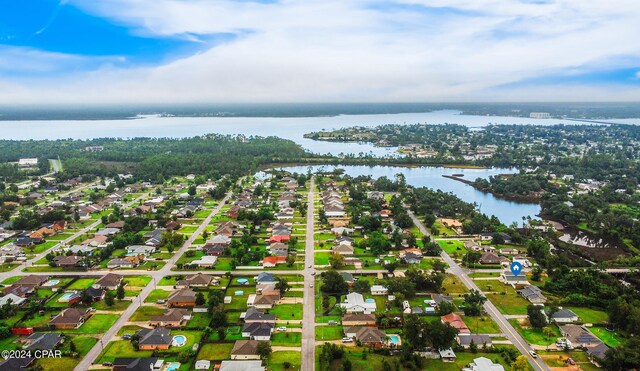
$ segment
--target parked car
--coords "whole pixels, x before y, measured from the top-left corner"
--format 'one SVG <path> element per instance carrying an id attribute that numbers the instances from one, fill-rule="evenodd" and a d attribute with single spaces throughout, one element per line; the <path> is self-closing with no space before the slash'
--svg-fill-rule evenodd
<path id="1" fill-rule="evenodd" d="M 286 331 L 287 329 L 287 327 L 283 326 L 281 326 L 276 329 L 279 331 Z"/>
<path id="2" fill-rule="evenodd" d="M 132 335 L 128 334 L 126 334 L 121 337 L 125 340 L 130 340 L 132 337 Z"/>
<path id="3" fill-rule="evenodd" d="M 343 343 L 348 343 L 353 341 L 353 339 L 348 337 L 343 337 L 342 340 Z"/>
<path id="4" fill-rule="evenodd" d="M 328 325 L 337 325 L 338 323 L 338 322 L 334 320 L 330 320 L 329 322 L 328 320 Z"/>

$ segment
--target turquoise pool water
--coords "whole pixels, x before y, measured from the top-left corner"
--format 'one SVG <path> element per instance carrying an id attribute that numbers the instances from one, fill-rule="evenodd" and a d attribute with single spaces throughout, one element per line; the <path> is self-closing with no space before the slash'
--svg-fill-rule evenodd
<path id="1" fill-rule="evenodd" d="M 177 335 L 173 337 L 172 345 L 178 347 L 184 346 L 185 345 L 187 341 L 186 336 L 182 335 Z"/>
<path id="2" fill-rule="evenodd" d="M 43 286 L 48 287 L 54 286 L 58 284 L 60 281 L 56 279 L 52 279 L 43 284 Z"/>
<path id="3" fill-rule="evenodd" d="M 237 290 L 239 291 L 235 291 L 235 296 L 241 296 L 245 293 L 243 291 Z"/>
<path id="4" fill-rule="evenodd" d="M 366 300 L 367 303 L 371 303 L 375 302 L 375 300 L 371 298 L 367 299 Z"/>
<path id="5" fill-rule="evenodd" d="M 174 371 L 178 370 L 181 364 L 179 363 L 173 362 L 175 363 L 171 363 L 167 366 L 166 371 Z"/>
<path id="6" fill-rule="evenodd" d="M 241 284 L 243 284 L 248 283 L 248 279 L 244 278 L 240 278 L 239 280 L 238 278 L 238 283 Z"/>
<path id="7" fill-rule="evenodd" d="M 400 339 L 398 335 L 390 335 L 389 338 L 390 343 L 397 345 L 401 344 L 400 343 Z"/>
<path id="8" fill-rule="evenodd" d="M 63 302 L 67 301 L 75 294 L 73 293 L 66 293 L 62 295 L 58 301 Z"/>

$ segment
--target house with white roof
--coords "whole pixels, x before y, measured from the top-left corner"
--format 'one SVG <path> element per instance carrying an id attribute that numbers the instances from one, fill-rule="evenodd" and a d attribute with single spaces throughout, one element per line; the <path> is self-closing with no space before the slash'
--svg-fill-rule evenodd
<path id="1" fill-rule="evenodd" d="M 344 303 L 340 303 L 341 307 L 346 309 L 347 313 L 359 313 L 370 314 L 376 312 L 376 305 L 375 301 L 370 299 L 365 301 L 364 297 L 359 293 L 351 293 L 346 296 Z"/>

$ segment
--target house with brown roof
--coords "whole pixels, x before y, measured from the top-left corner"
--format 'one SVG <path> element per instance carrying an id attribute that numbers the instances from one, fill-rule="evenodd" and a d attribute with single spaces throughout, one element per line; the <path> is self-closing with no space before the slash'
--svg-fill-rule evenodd
<path id="1" fill-rule="evenodd" d="M 64 268 L 72 268 L 77 266 L 83 259 L 82 257 L 75 255 L 71 255 L 67 256 L 65 255 L 61 255 L 63 256 L 58 256 L 53 259 L 53 261 L 56 265 L 56 266 Z"/>
<path id="2" fill-rule="evenodd" d="M 14 283 L 14 284 L 19 285 L 27 285 L 40 286 L 45 283 L 49 280 L 49 276 L 41 275 L 43 276 L 37 275 L 29 275 L 23 277 Z"/>
<path id="3" fill-rule="evenodd" d="M 188 277 L 182 280 L 176 282 L 176 288 L 180 288 L 203 287 L 208 287 L 213 279 L 212 275 L 199 273 Z"/>
<path id="4" fill-rule="evenodd" d="M 354 248 L 351 244 L 345 243 L 340 243 L 342 244 L 335 245 L 332 247 L 331 252 L 333 254 L 339 254 L 345 256 L 350 256 L 354 255 Z"/>
<path id="5" fill-rule="evenodd" d="M 258 345 L 261 341 L 253 340 L 237 340 L 235 343 L 231 352 L 231 360 L 259 360 L 260 356 L 257 352 Z"/>
<path id="6" fill-rule="evenodd" d="M 193 290 L 186 288 L 172 292 L 169 296 L 167 300 L 167 306 L 172 307 L 191 307 L 195 306 L 196 296 L 195 292 Z"/>
<path id="7" fill-rule="evenodd" d="M 175 309 L 170 309 L 161 315 L 157 316 L 152 316 L 149 325 L 153 327 L 166 327 L 177 328 L 181 327 L 184 323 L 190 319 L 190 312 L 186 309 L 177 309 L 173 308 Z"/>
<path id="8" fill-rule="evenodd" d="M 585 328 L 583 326 L 572 324 L 568 324 L 559 326 L 560 331 L 563 337 L 567 338 L 567 345 L 571 348 L 589 348 L 597 346 L 602 343 L 602 341 Z"/>
<path id="9" fill-rule="evenodd" d="M 261 309 L 272 309 L 274 305 L 280 301 L 280 295 L 252 295 L 254 294 L 248 296 L 247 302 L 247 306 L 256 308 Z"/>
<path id="10" fill-rule="evenodd" d="M 73 329 L 78 328 L 90 317 L 90 313 L 89 309 L 85 309 L 67 308 L 51 320 L 49 323 L 50 326 L 56 329 Z"/>
<path id="11" fill-rule="evenodd" d="M 493 265 L 498 265 L 504 262 L 510 262 L 507 258 L 500 256 L 492 252 L 485 252 L 481 257 L 479 261 L 481 265 L 482 264 Z"/>
<path id="12" fill-rule="evenodd" d="M 345 327 L 344 329 L 345 337 L 353 338 L 358 341 L 365 346 L 374 347 L 382 347 L 386 342 L 386 333 L 380 330 L 376 327 L 364 326 L 354 326 L 350 327 Z"/>
<path id="13" fill-rule="evenodd" d="M 376 326 L 376 314 L 352 313 L 346 313 L 342 318 L 342 326 Z"/>
<path id="14" fill-rule="evenodd" d="M 445 324 L 449 324 L 450 325 L 458 330 L 460 334 L 470 334 L 471 332 L 460 316 L 454 313 L 451 313 L 444 316 L 441 316 L 441 322 Z"/>
<path id="15" fill-rule="evenodd" d="M 99 289 L 116 290 L 117 288 L 123 280 L 123 276 L 116 274 L 112 273 L 108 273 L 93 284 L 93 288 Z"/>

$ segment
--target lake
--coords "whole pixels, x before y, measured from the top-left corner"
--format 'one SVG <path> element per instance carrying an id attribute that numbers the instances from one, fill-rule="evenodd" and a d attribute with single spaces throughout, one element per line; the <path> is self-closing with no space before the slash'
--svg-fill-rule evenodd
<path id="1" fill-rule="evenodd" d="M 464 179 L 473 180 L 480 178 L 487 178 L 493 175 L 513 173 L 517 173 L 517 169 L 502 169 L 498 168 L 480 169 L 433 167 L 415 167 L 411 168 L 387 166 L 332 166 L 327 165 L 323 166 L 305 166 L 285 167 L 290 172 L 306 173 L 310 167 L 312 172 L 321 169 L 329 171 L 336 168 L 344 169 L 347 174 L 354 177 L 368 174 L 374 178 L 385 176 L 393 180 L 396 174 L 403 173 L 408 184 L 417 187 L 427 187 L 453 193 L 463 200 L 470 203 L 476 203 L 480 211 L 485 214 L 497 216 L 503 224 L 509 225 L 514 222 L 522 226 L 522 218 L 528 216 L 535 220 L 541 209 L 538 204 L 520 203 L 499 199 L 490 194 L 481 192 L 470 186 L 458 181 L 443 177 L 442 175 L 464 174 Z"/>
<path id="2" fill-rule="evenodd" d="M 371 127 L 386 124 L 414 124 L 418 123 L 437 124 L 458 124 L 470 127 L 481 127 L 491 124 L 551 125 L 556 124 L 580 125 L 580 122 L 558 119 L 536 119 L 517 117 L 460 115 L 460 111 L 450 110 L 441 110 L 431 112 L 417 113 L 345 115 L 314 117 L 164 117 L 156 115 L 142 116 L 134 119 L 98 120 L 46 120 L 0 121 L 0 139 L 84 139 L 104 137 L 130 138 L 135 137 L 188 137 L 212 133 L 227 134 L 243 134 L 249 136 L 275 136 L 293 140 L 307 150 L 314 153 L 325 154 L 330 153 L 334 155 L 368 153 L 378 156 L 396 156 L 395 148 L 384 148 L 365 143 L 345 143 L 318 141 L 303 138 L 304 134 L 312 131 L 331 130 L 351 126 Z"/>

